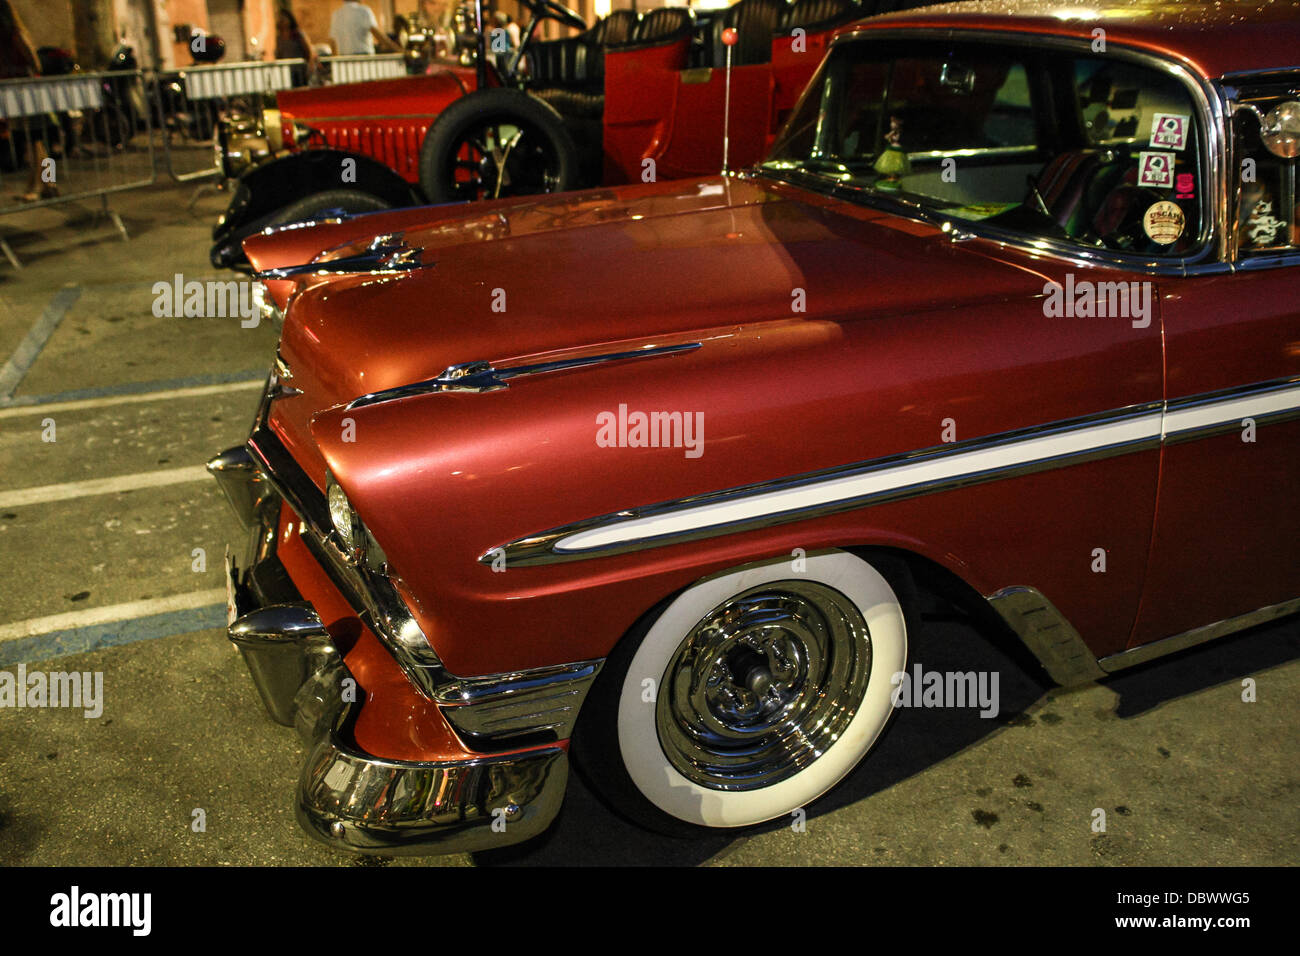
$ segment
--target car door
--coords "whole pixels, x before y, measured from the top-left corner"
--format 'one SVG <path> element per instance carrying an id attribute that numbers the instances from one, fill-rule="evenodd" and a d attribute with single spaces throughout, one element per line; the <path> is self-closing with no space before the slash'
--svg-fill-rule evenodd
<path id="1" fill-rule="evenodd" d="M 1165 333 L 1167 406 L 1156 524 L 1143 604 L 1130 647 L 1276 606 L 1300 596 L 1300 315 L 1300 235 L 1296 215 L 1296 159 L 1273 156 L 1261 141 L 1261 117 L 1300 92 L 1300 73 L 1264 84 L 1242 84 L 1229 131 L 1232 140 L 1227 173 L 1231 270 L 1214 270 L 1170 283 L 1161 306 Z"/>

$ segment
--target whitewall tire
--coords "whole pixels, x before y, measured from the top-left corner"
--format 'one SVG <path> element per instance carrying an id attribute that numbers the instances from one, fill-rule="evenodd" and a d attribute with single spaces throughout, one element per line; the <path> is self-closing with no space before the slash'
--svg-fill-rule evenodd
<path id="1" fill-rule="evenodd" d="M 828 551 L 794 561 L 788 558 L 725 572 L 696 583 L 668 602 L 630 646 L 617 649 L 601 678 L 617 682 L 604 693 L 615 724 L 603 736 L 609 749 L 604 766 L 617 759 L 628 794 L 682 827 L 729 828 L 749 826 L 789 815 L 834 787 L 861 761 L 884 729 L 892 712 L 892 676 L 906 668 L 908 622 L 896 588 L 873 564 L 845 551 Z M 886 562 L 896 585 L 902 565 Z"/>

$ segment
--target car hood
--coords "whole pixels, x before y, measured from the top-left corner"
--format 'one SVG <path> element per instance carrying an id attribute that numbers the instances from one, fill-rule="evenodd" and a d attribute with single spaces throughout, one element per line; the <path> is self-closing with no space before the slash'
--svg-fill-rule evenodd
<path id="1" fill-rule="evenodd" d="M 957 309 L 994 299 L 1041 294 L 1042 282 L 1020 267 L 971 252 L 932 226 L 773 183 L 715 178 L 651 189 L 599 190 L 536 201 L 443 207 L 367 217 L 368 235 L 336 244 L 319 262 L 365 253 L 375 230 L 387 231 L 422 264 L 412 271 L 300 278 L 287 311 L 280 352 L 302 394 L 282 404 L 287 442 L 305 449 L 310 418 L 322 409 L 374 392 L 435 377 L 451 365 L 483 360 L 500 365 L 710 339 L 799 320 L 846 322 L 939 309 Z M 263 269 L 272 261 L 271 246 L 258 243 L 249 252 Z M 321 238 L 338 240 L 342 224 L 325 228 Z"/>

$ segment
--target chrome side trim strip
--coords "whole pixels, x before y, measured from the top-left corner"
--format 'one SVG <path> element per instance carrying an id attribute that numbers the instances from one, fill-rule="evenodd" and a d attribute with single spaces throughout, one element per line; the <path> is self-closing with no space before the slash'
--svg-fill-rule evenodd
<path id="1" fill-rule="evenodd" d="M 823 516 L 1121 455 L 1238 428 L 1242 417 L 1255 417 L 1258 426 L 1300 417 L 1300 379 L 1290 378 L 1167 402 L 1153 402 L 838 467 L 620 511 L 554 528 L 492 549 L 480 556 L 481 563 L 490 563 L 503 551 L 507 565 L 518 567 L 612 555 Z"/>
<path id="2" fill-rule="evenodd" d="M 1098 664 L 1107 674 L 1112 673 L 1225 636 L 1281 618 L 1300 611 L 1300 597 L 1284 602 L 1268 606 L 1211 624 L 1202 626 L 1114 654 L 1101 659 Z"/>
<path id="3" fill-rule="evenodd" d="M 452 365 L 435 378 L 363 395 L 346 405 L 347 410 L 423 395 L 445 392 L 485 392 L 506 388 L 510 379 L 526 376 L 578 368 L 611 362 L 653 357 L 695 350 L 701 347 L 701 342 L 662 346 L 648 346 L 635 350 L 573 358 L 498 369 L 486 361 L 474 361 Z"/>
<path id="4" fill-rule="evenodd" d="M 1300 418 L 1300 376 L 1178 399 L 1169 402 L 1165 417 L 1165 440 L 1167 444 L 1175 444 L 1239 430 L 1244 420 L 1250 417 L 1257 425 L 1274 424 Z"/>
<path id="5" fill-rule="evenodd" d="M 1063 687 L 1095 681 L 1105 676 L 1095 657 L 1075 628 L 1043 594 L 1033 587 L 1017 586 L 1005 588 L 985 598 L 1040 662 L 1052 680 Z"/>

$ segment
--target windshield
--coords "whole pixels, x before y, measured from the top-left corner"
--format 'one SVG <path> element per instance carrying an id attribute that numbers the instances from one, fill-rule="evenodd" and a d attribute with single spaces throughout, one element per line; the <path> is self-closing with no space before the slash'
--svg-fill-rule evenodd
<path id="1" fill-rule="evenodd" d="M 760 168 L 769 175 L 846 196 L 875 195 L 901 199 L 953 220 L 982 221 L 1039 238 L 1051 238 L 1106 249 L 1162 256 L 1184 254 L 1199 243 L 1203 137 L 1192 94 L 1169 72 L 1109 55 L 1077 54 L 1007 44 L 929 40 L 879 42 L 866 39 L 842 43 L 830 53 Z"/>

